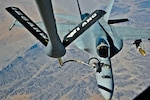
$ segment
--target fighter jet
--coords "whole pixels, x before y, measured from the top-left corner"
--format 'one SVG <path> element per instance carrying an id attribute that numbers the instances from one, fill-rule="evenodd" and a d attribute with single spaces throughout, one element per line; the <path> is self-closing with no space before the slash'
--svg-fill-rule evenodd
<path id="1" fill-rule="evenodd" d="M 110 0 L 105 11 L 103 10 L 96 9 L 93 13 L 89 14 L 88 12 L 84 14 L 83 15 L 80 6 L 79 1 L 77 0 L 77 4 L 79 9 L 81 22 L 76 25 L 72 25 L 67 23 L 64 23 L 60 25 L 58 25 L 55 19 L 56 19 L 57 15 L 55 15 L 53 8 L 52 1 L 50 0 L 35 0 L 42 19 L 43 20 L 43 24 L 46 30 L 46 32 L 44 31 L 17 7 L 7 7 L 6 9 L 11 15 L 15 17 L 17 21 L 14 21 L 10 28 L 10 31 L 14 25 L 15 27 L 15 23 L 19 21 L 19 22 L 33 34 L 45 47 L 46 54 L 51 57 L 56 58 L 59 60 L 59 64 L 62 66 L 67 62 L 71 61 L 75 61 L 84 64 L 93 68 L 95 72 L 98 88 L 101 93 L 106 100 L 110 100 L 112 97 L 114 89 L 113 73 L 112 71 L 111 58 L 118 53 L 122 49 L 124 40 L 133 40 L 136 47 L 143 56 L 147 55 L 146 54 L 141 45 L 142 42 L 141 39 L 146 39 L 150 38 L 150 30 L 141 29 L 137 28 L 125 27 L 114 26 L 111 24 L 115 24 L 125 22 L 129 20 L 127 18 L 119 19 L 109 20 L 109 18 L 114 2 L 114 0 Z M 88 53 L 90 58 L 89 59 L 88 63 L 83 62 L 79 60 L 73 60 L 63 61 L 62 58 L 66 53 L 67 47 L 72 43 L 74 43 L 79 49 L 83 50 Z M 62 34 L 62 32 L 64 37 L 62 42 L 58 34 Z M 65 18 L 71 21 L 71 17 L 67 16 L 60 16 Z M 68 32 L 66 31 L 71 30 Z"/>

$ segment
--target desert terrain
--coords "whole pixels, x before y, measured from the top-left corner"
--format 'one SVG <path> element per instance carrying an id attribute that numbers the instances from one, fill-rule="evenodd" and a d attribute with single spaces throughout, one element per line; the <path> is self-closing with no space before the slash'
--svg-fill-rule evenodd
<path id="1" fill-rule="evenodd" d="M 25 28 L 21 27 L 14 27 L 10 32 L 8 29 L 11 23 L 14 19 L 4 8 L 11 6 L 16 6 L 23 10 L 27 15 L 35 21 L 41 21 L 36 5 L 35 0 L 1 0 L 0 5 L 0 66 L 0 99 L 3 100 L 68 100 L 103 100 L 96 83 L 95 75 L 94 70 L 84 65 L 77 63 L 67 63 L 63 68 L 59 68 L 58 61 L 54 59 L 47 56 L 44 51 L 44 46 L 28 32 Z M 132 43 L 135 41 L 124 41 L 124 46 L 122 50 L 119 54 L 112 58 L 112 62 L 114 78 L 115 86 L 114 94 L 112 100 L 131 100 L 145 89 L 150 85 L 150 68 L 149 70 L 150 62 L 150 41 L 146 40 L 143 40 L 145 50 L 147 54 L 145 57 L 141 56 Z M 148 29 L 150 25 L 150 4 L 149 0 L 141 0 L 143 1 L 135 0 L 116 0 L 112 11 L 111 18 L 129 18 L 130 21 L 119 25 L 131 27 L 136 27 Z M 78 16 L 79 12 L 75 1 L 65 0 L 53 0 L 54 10 L 57 13 L 63 13 Z M 63 59 L 79 59 L 86 62 L 88 61 L 88 54 L 85 52 L 79 49 L 73 44 L 67 48 L 67 53 Z M 86 3 L 82 0 L 80 0 L 81 2 L 83 12 L 91 12 L 96 9 L 105 9 L 108 2 L 105 0 L 93 0 L 92 2 L 89 0 Z"/>

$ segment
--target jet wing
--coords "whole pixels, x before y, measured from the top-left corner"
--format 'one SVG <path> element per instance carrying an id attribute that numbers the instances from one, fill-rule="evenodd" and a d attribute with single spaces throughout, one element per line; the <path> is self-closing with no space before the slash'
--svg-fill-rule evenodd
<path id="1" fill-rule="evenodd" d="M 150 38 L 150 29 L 141 29 L 137 28 L 123 27 L 115 26 L 111 26 L 112 31 L 119 37 L 121 38 L 119 39 L 126 40 L 133 40 L 142 39 L 146 39 Z"/>

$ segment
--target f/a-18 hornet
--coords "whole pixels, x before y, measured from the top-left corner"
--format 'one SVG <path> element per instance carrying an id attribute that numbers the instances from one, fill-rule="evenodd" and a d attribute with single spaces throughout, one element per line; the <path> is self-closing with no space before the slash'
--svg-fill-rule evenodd
<path id="1" fill-rule="evenodd" d="M 43 24 L 46 30 L 44 32 L 37 24 L 39 23 L 35 23 L 17 7 L 7 7 L 6 9 L 10 14 L 16 18 L 16 19 L 12 24 L 10 27 L 10 30 L 19 22 L 26 28 L 45 46 L 45 50 L 48 56 L 58 59 L 60 66 L 63 66 L 66 62 L 70 61 L 74 61 L 82 63 L 87 65 L 93 68 L 95 72 L 98 88 L 101 93 L 106 100 L 110 100 L 112 97 L 114 89 L 113 72 L 112 74 L 111 58 L 118 53 L 122 49 L 123 45 L 123 40 L 134 40 L 134 45 L 135 43 L 136 47 L 143 56 L 147 55 L 146 54 L 141 45 L 142 44 L 142 40 L 140 39 L 146 39 L 150 38 L 150 30 L 141 29 L 137 28 L 113 26 L 112 24 L 115 24 L 125 22 L 129 20 L 125 18 L 109 20 L 109 17 L 113 6 L 114 0 L 110 0 L 107 7 L 105 11 L 103 10 L 96 10 L 92 13 L 91 14 L 87 13 L 82 14 L 80 6 L 78 0 L 76 1 L 79 9 L 81 22 L 77 25 L 73 24 L 73 25 L 67 23 L 61 23 L 61 25 L 55 21 L 56 17 L 59 17 L 71 20 L 71 17 L 64 14 L 65 15 L 55 15 L 53 8 L 52 1 L 50 0 L 35 0 L 41 16 L 42 20 L 43 20 Z M 78 48 L 88 52 L 90 58 L 87 64 L 81 61 L 77 60 L 70 60 L 63 62 L 62 58 L 66 53 L 66 48 L 72 43 L 74 43 Z M 60 38 L 59 35 L 60 34 L 64 36 L 63 40 L 62 42 Z M 68 32 L 67 33 L 68 30 L 72 30 Z"/>

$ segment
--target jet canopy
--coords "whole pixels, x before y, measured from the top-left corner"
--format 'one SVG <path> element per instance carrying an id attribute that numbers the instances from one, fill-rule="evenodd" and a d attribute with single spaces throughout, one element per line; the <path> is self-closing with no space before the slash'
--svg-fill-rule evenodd
<path id="1" fill-rule="evenodd" d="M 98 40 L 97 48 L 97 52 L 99 56 L 103 58 L 107 58 L 109 55 L 108 49 L 109 49 L 107 42 L 103 39 L 102 38 Z"/>

